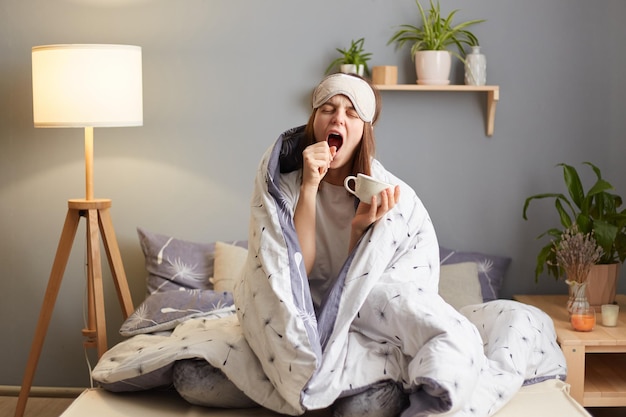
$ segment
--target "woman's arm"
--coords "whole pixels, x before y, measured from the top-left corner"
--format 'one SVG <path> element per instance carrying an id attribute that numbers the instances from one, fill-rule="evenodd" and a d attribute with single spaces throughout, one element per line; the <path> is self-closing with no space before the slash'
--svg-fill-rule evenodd
<path id="1" fill-rule="evenodd" d="M 303 178 L 299 196 L 294 213 L 294 223 L 296 231 L 302 251 L 306 272 L 310 273 L 314 263 L 316 254 L 316 247 L 315 243 L 316 235 L 316 200 L 319 184 L 328 171 L 331 162 L 336 151 L 336 147 L 329 147 L 327 142 L 319 142 L 305 148 L 303 152 Z"/>
<path id="2" fill-rule="evenodd" d="M 300 193 L 294 214 L 294 224 L 302 252 L 305 268 L 308 275 L 310 273 L 314 263 L 316 252 L 316 247 L 315 243 L 316 236 L 315 232 L 316 228 L 316 203 L 317 187 L 307 186 L 302 184 Z"/>

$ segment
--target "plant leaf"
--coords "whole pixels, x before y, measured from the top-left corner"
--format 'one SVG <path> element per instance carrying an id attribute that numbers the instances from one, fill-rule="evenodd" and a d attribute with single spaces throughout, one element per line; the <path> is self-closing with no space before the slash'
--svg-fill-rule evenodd
<path id="1" fill-rule="evenodd" d="M 557 166 L 562 166 L 563 170 L 564 180 L 569 194 L 573 202 L 577 207 L 581 208 L 583 204 L 584 196 L 584 191 L 578 174 L 575 168 L 566 164 L 562 163 Z"/>
<path id="2" fill-rule="evenodd" d="M 527 221 L 527 210 L 531 201 L 536 199 L 553 198 L 560 199 L 567 204 L 573 214 L 575 212 L 573 207 L 569 201 L 566 196 L 560 193 L 544 193 L 542 194 L 538 194 L 528 197 L 525 202 L 523 209 L 523 218 Z"/>
<path id="3" fill-rule="evenodd" d="M 602 248 L 604 252 L 602 258 L 602 262 L 608 261 L 608 263 L 612 262 L 614 250 L 613 246 L 619 230 L 617 226 L 601 220 L 595 220 L 593 223 L 594 236 L 597 242 Z"/>
<path id="4" fill-rule="evenodd" d="M 565 210 L 561 202 L 562 201 L 560 198 L 556 198 L 555 201 L 555 206 L 559 215 L 561 223 L 564 227 L 565 228 L 569 228 L 572 224 L 572 220 L 571 218 Z"/>

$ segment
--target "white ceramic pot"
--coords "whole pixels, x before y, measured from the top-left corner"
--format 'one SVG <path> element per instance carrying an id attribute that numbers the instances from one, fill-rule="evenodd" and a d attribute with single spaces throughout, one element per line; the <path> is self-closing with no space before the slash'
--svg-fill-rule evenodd
<path id="1" fill-rule="evenodd" d="M 343 73 L 349 74 L 352 73 L 356 73 L 357 70 L 356 65 L 352 64 L 341 64 L 340 67 L 340 72 Z"/>
<path id="2" fill-rule="evenodd" d="M 356 74 L 362 76 L 363 76 L 364 72 L 364 65 L 361 64 L 357 66 L 358 65 L 352 64 L 343 64 L 341 65 L 340 66 L 340 72 L 350 74 Z"/>
<path id="3" fill-rule="evenodd" d="M 425 85 L 446 85 L 450 83 L 451 57 L 451 53 L 448 51 L 430 51 L 417 51 L 415 55 L 415 62 L 417 78 L 417 83 Z"/>

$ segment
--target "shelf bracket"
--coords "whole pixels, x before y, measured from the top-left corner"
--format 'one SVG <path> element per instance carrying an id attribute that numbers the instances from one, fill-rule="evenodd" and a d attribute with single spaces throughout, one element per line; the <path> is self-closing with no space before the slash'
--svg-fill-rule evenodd
<path id="1" fill-rule="evenodd" d="M 486 126 L 486 132 L 487 136 L 492 136 L 494 131 L 494 127 L 496 107 L 497 103 L 499 100 L 499 88 L 498 88 L 487 91 L 487 103 Z"/>

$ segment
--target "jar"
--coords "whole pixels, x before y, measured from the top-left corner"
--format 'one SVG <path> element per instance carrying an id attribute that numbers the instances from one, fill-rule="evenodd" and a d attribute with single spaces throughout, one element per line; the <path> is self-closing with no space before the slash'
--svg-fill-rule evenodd
<path id="1" fill-rule="evenodd" d="M 576 307 L 573 307 L 573 310 L 570 319 L 571 324 L 574 330 L 583 332 L 587 332 L 592 331 L 595 326 L 596 322 L 596 318 L 595 309 L 589 306 L 586 307 L 580 306 Z"/>
<path id="2" fill-rule="evenodd" d="M 479 46 L 471 46 L 471 53 L 467 54 L 465 58 L 465 84 L 470 85 L 481 86 L 486 84 L 486 59 L 485 55 L 481 53 Z"/>

